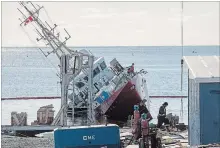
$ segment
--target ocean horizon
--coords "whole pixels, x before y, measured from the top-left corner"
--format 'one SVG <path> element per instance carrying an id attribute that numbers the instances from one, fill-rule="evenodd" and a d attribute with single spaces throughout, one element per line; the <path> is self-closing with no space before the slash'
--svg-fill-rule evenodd
<path id="1" fill-rule="evenodd" d="M 180 63 L 182 55 L 182 46 L 98 46 L 100 47 L 92 46 L 86 46 L 80 47 L 69 47 L 76 50 L 85 49 L 89 50 L 97 57 L 104 57 L 107 64 L 115 57 L 123 66 L 128 66 L 135 62 L 135 70 L 139 70 L 143 69 L 149 72 L 145 76 L 147 80 L 148 90 L 150 96 L 157 95 L 157 96 L 164 95 L 180 95 L 187 96 L 188 82 L 187 68 L 185 66 L 183 73 L 183 89 L 181 92 L 181 65 Z M 59 79 L 56 74 L 59 73 L 58 65 L 59 61 L 53 53 L 47 59 L 37 47 L 2 47 L 2 74 L 1 72 L 2 80 L 2 98 L 19 97 L 27 97 L 60 96 L 60 92 Z M 9 125 L 10 123 L 12 111 L 23 112 L 27 112 L 28 116 L 28 124 L 36 120 L 37 114 L 37 110 L 42 106 L 52 104 L 54 105 L 55 114 L 59 111 L 60 105 L 60 99 L 54 100 L 6 100 L 2 101 L 2 125 Z M 169 104 L 167 109 L 167 113 L 172 113 L 180 116 L 181 99 L 169 98 L 159 98 L 157 99 L 151 99 L 151 103 L 150 110 L 153 117 L 153 123 L 157 122 L 157 116 L 160 105 L 166 100 Z M 183 46 L 183 56 L 203 56 L 220 55 L 220 46 L 210 45 L 212 46 Z M 183 122 L 188 125 L 188 99 L 184 97 L 183 101 L 184 109 Z M 47 51 L 51 48 L 42 48 L 43 50 Z"/>

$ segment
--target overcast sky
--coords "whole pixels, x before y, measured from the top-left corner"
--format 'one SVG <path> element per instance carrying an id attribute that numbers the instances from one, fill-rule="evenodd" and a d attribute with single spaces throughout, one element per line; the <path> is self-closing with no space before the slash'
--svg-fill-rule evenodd
<path id="1" fill-rule="evenodd" d="M 148 46 L 181 45 L 181 2 L 37 2 L 41 5 L 44 5 L 51 19 L 60 26 L 59 30 L 61 30 L 65 27 L 71 35 L 72 37 L 66 44 L 70 46 Z M 219 2 L 184 2 L 184 45 L 219 45 Z M 16 2 L 2 2 L 2 46 L 36 46 L 36 44 L 32 43 L 19 25 L 20 23 L 18 18 L 22 16 L 16 9 L 22 7 Z M 37 36 L 29 28 L 28 31 L 33 39 Z"/>

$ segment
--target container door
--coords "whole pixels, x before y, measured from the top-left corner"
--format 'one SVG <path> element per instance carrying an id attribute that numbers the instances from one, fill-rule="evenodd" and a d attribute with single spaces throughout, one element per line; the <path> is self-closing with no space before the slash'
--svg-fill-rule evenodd
<path id="1" fill-rule="evenodd" d="M 201 138 L 200 140 L 201 144 L 206 144 L 219 142 L 220 138 L 220 83 L 202 83 L 204 84 L 200 84 L 200 112 Z"/>

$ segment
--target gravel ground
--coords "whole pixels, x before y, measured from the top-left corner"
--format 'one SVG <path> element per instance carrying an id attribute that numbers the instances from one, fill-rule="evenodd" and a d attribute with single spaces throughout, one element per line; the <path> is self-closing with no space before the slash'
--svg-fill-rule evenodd
<path id="1" fill-rule="evenodd" d="M 54 148 L 54 140 L 51 138 L 42 138 L 24 137 L 8 136 L 2 135 L 1 140 L 1 147 L 4 148 Z"/>
<path id="2" fill-rule="evenodd" d="M 4 148 L 54 148 L 54 139 L 52 137 L 44 138 L 27 137 L 21 137 L 13 136 L 1 135 L 1 147 Z M 120 132 L 123 133 L 131 132 L 131 130 L 130 128 L 126 128 L 124 129 L 120 129 Z"/>

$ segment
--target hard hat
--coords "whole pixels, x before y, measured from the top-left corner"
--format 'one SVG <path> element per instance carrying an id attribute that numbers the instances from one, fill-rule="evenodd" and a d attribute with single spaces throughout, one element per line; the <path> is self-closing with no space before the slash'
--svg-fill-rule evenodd
<path id="1" fill-rule="evenodd" d="M 134 105 L 134 110 L 139 110 L 139 106 L 138 105 Z"/>

